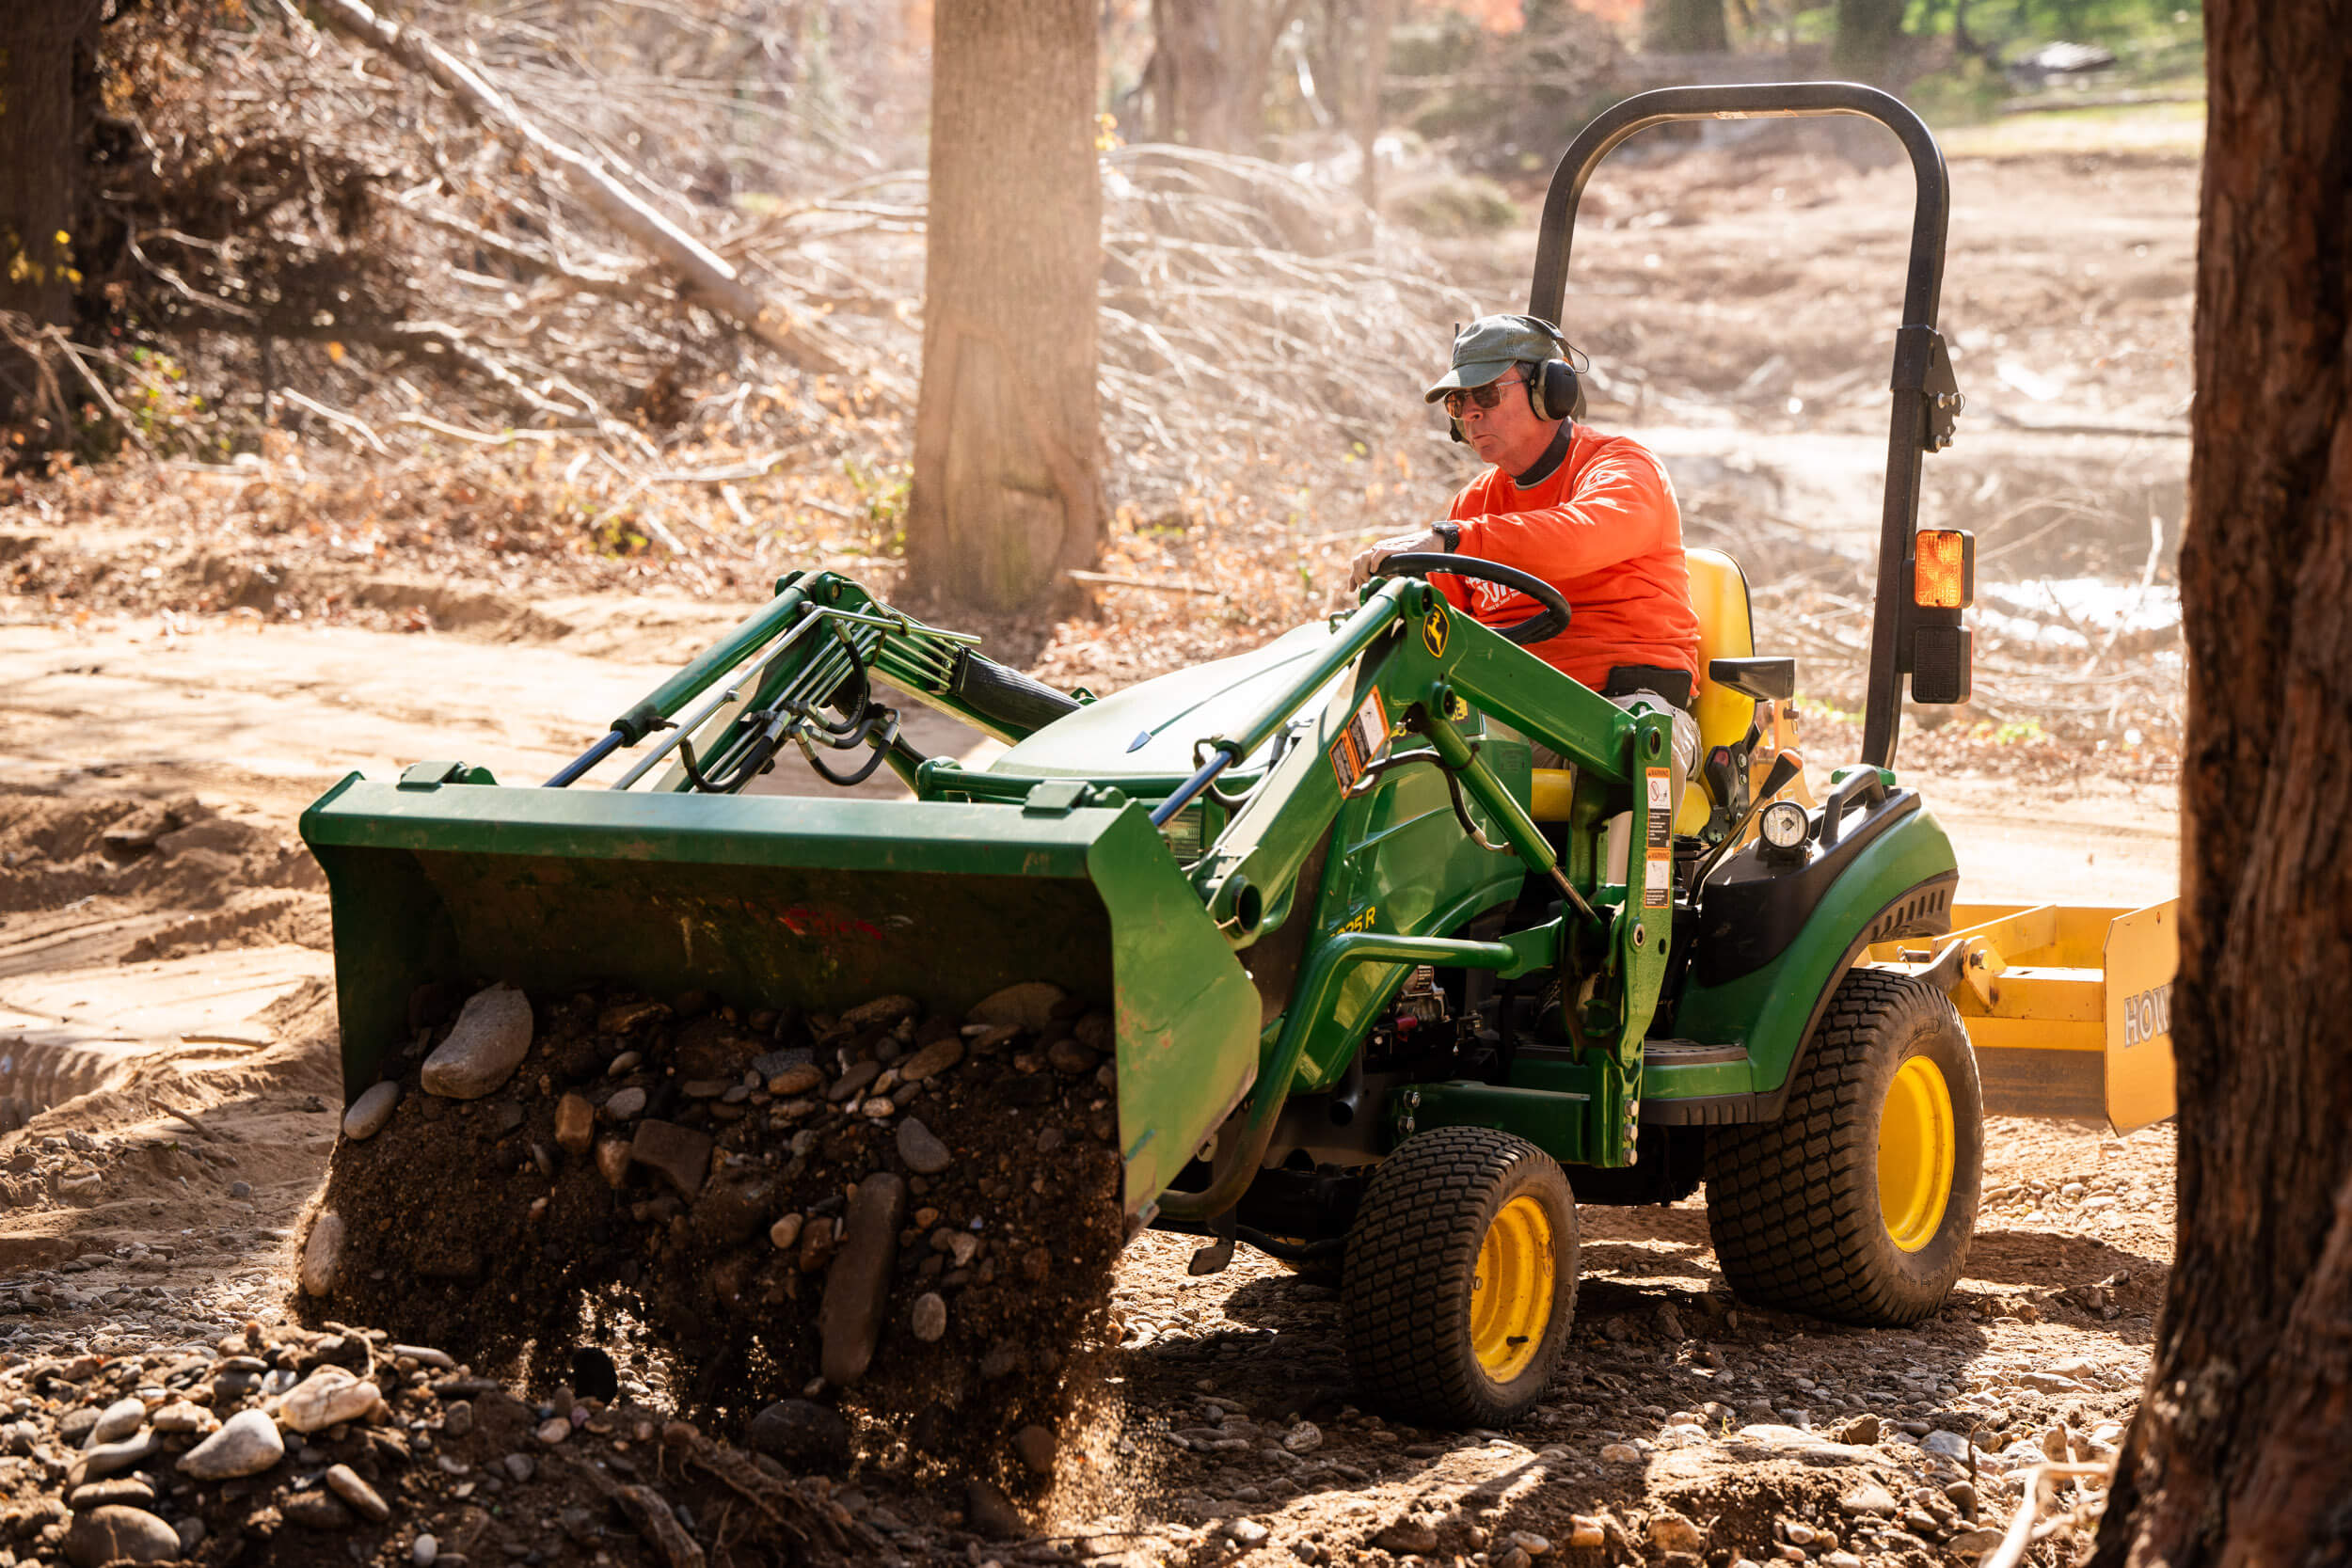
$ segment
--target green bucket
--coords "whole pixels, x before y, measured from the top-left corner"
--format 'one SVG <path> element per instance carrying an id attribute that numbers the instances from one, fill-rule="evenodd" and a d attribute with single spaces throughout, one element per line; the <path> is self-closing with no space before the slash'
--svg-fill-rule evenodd
<path id="1" fill-rule="evenodd" d="M 1041 806 L 501 787 L 479 770 L 436 765 L 413 768 L 398 785 L 346 777 L 303 815 L 300 832 L 330 881 L 345 1095 L 361 1093 L 409 1038 L 408 1001 L 421 985 L 501 982 L 542 992 L 613 981 L 660 996 L 697 989 L 742 1006 L 835 1012 L 884 994 L 911 994 L 933 1010 L 959 1013 L 1008 984 L 1039 979 L 1112 1004 L 1126 1212 L 1141 1215 L 1248 1091 L 1259 1067 L 1260 1004 L 1252 984 L 1141 806 Z"/>

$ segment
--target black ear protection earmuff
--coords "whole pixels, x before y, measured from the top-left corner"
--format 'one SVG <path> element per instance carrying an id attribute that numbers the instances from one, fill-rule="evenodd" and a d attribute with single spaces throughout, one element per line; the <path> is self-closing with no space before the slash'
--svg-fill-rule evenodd
<path id="1" fill-rule="evenodd" d="M 1585 397 L 1577 367 L 1572 361 L 1581 356 L 1553 324 L 1537 317 L 1522 316 L 1517 318 L 1540 330 L 1560 347 L 1563 356 L 1522 371 L 1528 381 L 1530 407 L 1538 419 L 1582 420 L 1585 415 Z"/>
<path id="2" fill-rule="evenodd" d="M 1534 316 L 1513 317 L 1537 329 L 1558 345 L 1564 356 L 1534 364 L 1522 362 L 1521 367 L 1531 411 L 1542 420 L 1565 420 L 1581 422 L 1585 418 L 1586 399 L 1575 359 L 1582 357 L 1553 324 Z M 1451 440 L 1459 443 L 1465 441 L 1459 419 L 1449 418 Z"/>

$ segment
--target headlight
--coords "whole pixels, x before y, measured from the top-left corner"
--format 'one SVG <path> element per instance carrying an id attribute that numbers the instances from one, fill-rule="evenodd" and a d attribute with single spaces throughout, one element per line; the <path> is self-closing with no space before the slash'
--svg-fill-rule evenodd
<path id="1" fill-rule="evenodd" d="M 1791 800 L 1778 800 L 1765 806 L 1759 817 L 1759 833 L 1766 845 L 1776 850 L 1788 851 L 1799 849 L 1805 842 L 1810 828 L 1807 815 L 1803 805 Z"/>

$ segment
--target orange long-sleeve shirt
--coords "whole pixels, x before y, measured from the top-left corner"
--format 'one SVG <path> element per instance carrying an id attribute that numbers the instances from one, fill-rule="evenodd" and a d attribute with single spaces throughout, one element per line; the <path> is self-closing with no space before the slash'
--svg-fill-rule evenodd
<path id="1" fill-rule="evenodd" d="M 1551 474 L 1524 489 L 1500 468 L 1489 468 L 1459 492 L 1449 515 L 1462 525 L 1458 552 L 1519 568 L 1557 586 L 1574 611 L 1568 630 L 1528 650 L 1597 691 L 1612 668 L 1625 664 L 1679 668 L 1697 677 L 1698 622 L 1692 606 L 1677 507 L 1671 483 L 1658 460 L 1632 438 L 1604 436 L 1578 423 L 1563 461 Z M 1526 594 L 1492 583 L 1440 574 L 1432 579 L 1452 602 L 1486 625 L 1509 625 L 1539 611 Z"/>

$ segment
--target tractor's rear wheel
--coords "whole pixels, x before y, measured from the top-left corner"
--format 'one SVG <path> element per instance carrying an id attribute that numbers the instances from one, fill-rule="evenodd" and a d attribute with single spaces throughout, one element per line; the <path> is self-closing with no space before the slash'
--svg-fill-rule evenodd
<path id="1" fill-rule="evenodd" d="M 1860 1325 L 1914 1323 L 1939 1309 L 1961 1275 L 1972 1235 L 1982 1179 L 1981 1095 L 1973 1053 L 1957 1012 L 1940 990 L 1915 978 L 1863 969 L 1846 974 L 1824 1014 L 1777 1123 L 1719 1129 L 1710 1133 L 1706 1178 L 1708 1221 L 1718 1259 L 1733 1291 L 1744 1299 Z"/>
<path id="2" fill-rule="evenodd" d="M 1574 1200 L 1565 1177 L 1551 1158 L 1523 1139 L 1489 1129 L 1450 1126 L 1409 1138 L 1377 1167 L 1347 1240 L 1342 1280 L 1343 1313 L 1354 1377 L 1365 1400 L 1408 1418 L 1453 1426 L 1502 1425 L 1515 1419 L 1543 1396 L 1552 1380 L 1573 1318 L 1579 1247 Z"/>

